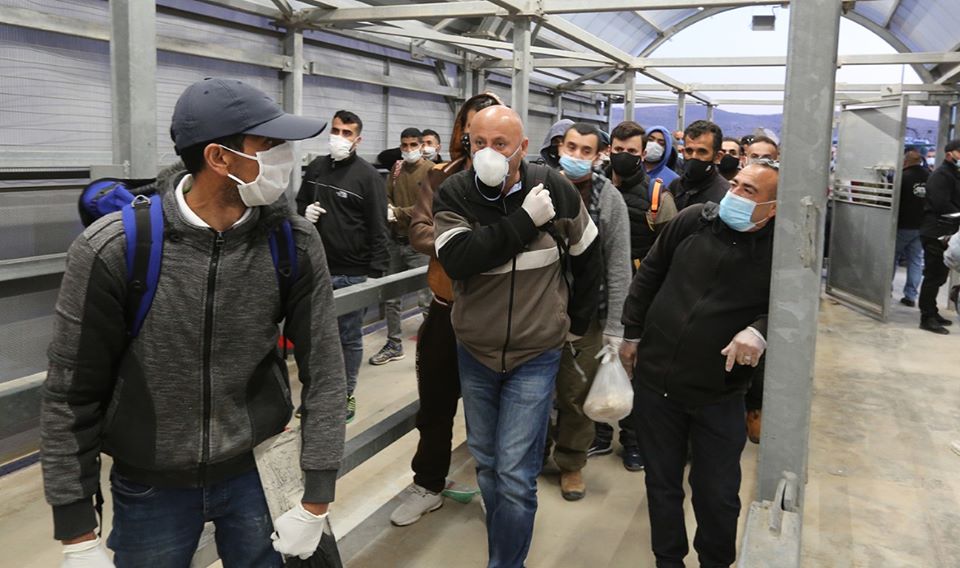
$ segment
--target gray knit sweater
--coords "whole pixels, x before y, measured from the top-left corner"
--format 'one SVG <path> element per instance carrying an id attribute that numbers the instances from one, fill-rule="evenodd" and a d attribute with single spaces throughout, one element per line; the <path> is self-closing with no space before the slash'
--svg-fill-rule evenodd
<path id="1" fill-rule="evenodd" d="M 599 229 L 605 265 L 605 287 L 607 298 L 607 317 L 605 322 L 601 322 L 604 334 L 623 337 L 623 327 L 620 318 L 631 281 L 630 256 L 630 232 L 628 210 L 623 198 L 611 181 L 594 173 L 594 180 L 601 179 L 604 183 L 600 195 L 600 225 Z"/>

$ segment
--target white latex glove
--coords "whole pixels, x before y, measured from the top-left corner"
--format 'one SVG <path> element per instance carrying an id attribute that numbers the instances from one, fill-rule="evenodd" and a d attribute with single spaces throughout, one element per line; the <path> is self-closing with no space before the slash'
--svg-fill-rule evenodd
<path id="1" fill-rule="evenodd" d="M 555 209 L 549 191 L 545 189 L 542 183 L 534 187 L 530 191 L 526 196 L 521 206 L 530 217 L 536 227 L 539 227 L 545 224 L 555 216 Z"/>
<path id="2" fill-rule="evenodd" d="M 623 340 L 621 336 L 603 334 L 603 346 L 610 346 L 613 350 L 618 352 Z"/>
<path id="3" fill-rule="evenodd" d="M 389 223 L 397 222 L 397 217 L 393 207 L 394 206 L 388 205 L 387 215 L 387 219 Z"/>
<path id="4" fill-rule="evenodd" d="M 757 367 L 762 356 L 766 348 L 766 342 L 758 330 L 748 327 L 737 334 L 733 339 L 720 353 L 727 357 L 725 368 L 727 372 L 733 371 L 734 363 L 745 366 Z"/>
<path id="5" fill-rule="evenodd" d="M 316 516 L 304 509 L 301 503 L 281 516 L 274 523 L 275 532 L 271 536 L 273 547 L 277 552 L 287 556 L 297 556 L 301 559 L 310 558 L 316 550 L 322 537 L 327 518 L 327 514 Z"/>
<path id="6" fill-rule="evenodd" d="M 100 538 L 95 539 L 68 545 L 64 545 L 63 550 L 64 558 L 60 568 L 114 568 L 114 564 L 110 558 Z"/>
<path id="7" fill-rule="evenodd" d="M 305 211 L 304 216 L 310 223 L 315 223 L 319 220 L 320 216 L 328 212 L 320 206 L 319 202 L 315 202 L 307 206 Z"/>

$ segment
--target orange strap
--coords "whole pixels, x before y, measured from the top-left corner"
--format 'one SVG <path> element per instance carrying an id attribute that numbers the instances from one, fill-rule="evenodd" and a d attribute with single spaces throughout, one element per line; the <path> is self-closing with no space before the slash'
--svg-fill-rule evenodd
<path id="1" fill-rule="evenodd" d="M 651 206 L 650 211 L 655 217 L 660 207 L 661 195 L 662 188 L 663 182 L 661 178 L 654 179 L 654 185 L 651 194 Z"/>

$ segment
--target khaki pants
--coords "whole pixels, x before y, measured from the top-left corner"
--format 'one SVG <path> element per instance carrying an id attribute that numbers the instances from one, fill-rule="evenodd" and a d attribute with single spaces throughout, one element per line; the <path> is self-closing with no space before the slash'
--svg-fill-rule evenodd
<path id="1" fill-rule="evenodd" d="M 557 413 L 556 424 L 551 430 L 551 440 L 555 445 L 554 458 L 559 468 L 563 471 L 572 472 L 581 470 L 587 462 L 587 451 L 594 438 L 594 423 L 583 414 L 583 405 L 599 366 L 599 361 L 596 357 L 602 347 L 602 333 L 599 322 L 592 322 L 583 338 L 573 343 L 573 351 L 568 343 L 563 346 L 556 386 L 556 403 Z"/>

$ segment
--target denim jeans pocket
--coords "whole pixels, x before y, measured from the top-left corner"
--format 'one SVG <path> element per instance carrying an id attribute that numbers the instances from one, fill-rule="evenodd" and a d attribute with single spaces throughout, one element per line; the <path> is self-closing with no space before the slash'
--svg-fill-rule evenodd
<path id="1" fill-rule="evenodd" d="M 110 476 L 111 486 L 112 491 L 122 497 L 137 499 L 143 499 L 151 496 L 157 492 L 158 488 L 136 482 L 113 471 Z"/>

